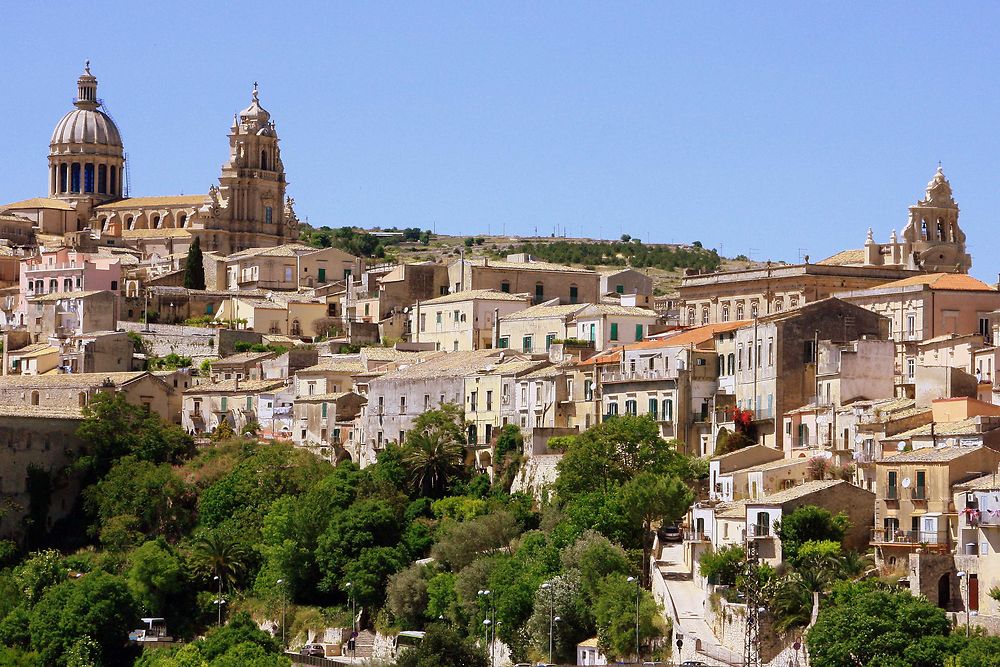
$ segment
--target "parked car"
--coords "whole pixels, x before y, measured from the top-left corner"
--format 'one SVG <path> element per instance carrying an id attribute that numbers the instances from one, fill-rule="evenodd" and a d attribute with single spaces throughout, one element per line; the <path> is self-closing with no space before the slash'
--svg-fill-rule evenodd
<path id="1" fill-rule="evenodd" d="M 300 651 L 300 655 L 319 657 L 325 657 L 325 649 L 323 645 L 319 644 L 305 644 Z"/>
<path id="2" fill-rule="evenodd" d="M 677 524 L 672 524 L 670 525 L 662 526 L 658 532 L 660 540 L 668 542 L 677 542 L 682 541 L 683 536 L 682 534 L 681 527 Z"/>
<path id="3" fill-rule="evenodd" d="M 681 667 L 706 667 L 706 663 L 701 661 L 689 660 L 681 663 Z"/>

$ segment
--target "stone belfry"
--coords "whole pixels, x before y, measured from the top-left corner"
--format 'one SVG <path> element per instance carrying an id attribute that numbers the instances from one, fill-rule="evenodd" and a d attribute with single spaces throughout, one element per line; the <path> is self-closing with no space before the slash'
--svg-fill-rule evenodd
<path id="1" fill-rule="evenodd" d="M 254 82 L 251 103 L 235 117 L 229 134 L 230 154 L 228 161 L 223 165 L 217 193 L 210 193 L 213 199 L 225 202 L 219 213 L 221 225 L 229 231 L 229 253 L 249 248 L 277 245 L 297 238 L 297 222 L 292 214 L 286 215 L 286 178 L 280 155 L 279 142 L 274 123 L 269 114 L 260 104 L 257 84 Z"/>
<path id="2" fill-rule="evenodd" d="M 971 256 L 966 251 L 966 236 L 958 225 L 959 208 L 953 197 L 952 189 L 939 164 L 935 174 L 927 185 L 924 198 L 909 207 L 908 221 L 898 239 L 894 230 L 888 244 L 880 244 L 874 240 L 870 228 L 865 246 L 865 265 L 897 266 L 902 268 L 927 272 L 968 273 L 972 264 Z"/>
<path id="3" fill-rule="evenodd" d="M 952 189 L 939 164 L 935 174 L 927 186 L 924 199 L 909 207 L 909 220 L 902 232 L 902 241 L 915 265 L 927 272 L 943 272 L 968 273 L 972 262 L 965 246 L 966 236 L 958 225 L 959 208 L 953 197 Z"/>

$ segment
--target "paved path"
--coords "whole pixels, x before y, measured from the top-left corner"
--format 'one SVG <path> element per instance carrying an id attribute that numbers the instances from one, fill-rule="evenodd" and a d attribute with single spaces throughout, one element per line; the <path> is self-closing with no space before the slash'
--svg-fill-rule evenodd
<path id="1" fill-rule="evenodd" d="M 701 659 L 716 665 L 742 665 L 742 657 L 723 647 L 713 633 L 705 618 L 705 592 L 695 584 L 683 558 L 683 543 L 670 543 L 663 546 L 657 564 L 666 584 L 667 592 L 673 602 L 673 610 L 667 610 L 671 614 L 676 610 L 678 630 L 685 638 L 684 657 L 688 656 L 688 649 L 693 647 L 695 638 L 701 640 L 701 649 L 695 659 Z"/>

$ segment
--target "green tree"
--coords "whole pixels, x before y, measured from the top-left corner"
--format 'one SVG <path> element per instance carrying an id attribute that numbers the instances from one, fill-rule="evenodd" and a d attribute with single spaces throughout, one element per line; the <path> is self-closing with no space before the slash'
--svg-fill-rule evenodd
<path id="1" fill-rule="evenodd" d="M 236 536 L 227 531 L 221 529 L 207 530 L 194 541 L 191 556 L 197 568 L 204 573 L 220 579 L 224 588 L 232 589 L 236 586 L 247 567 L 250 554 Z"/>
<path id="2" fill-rule="evenodd" d="M 943 611 L 921 597 L 915 597 L 908 591 L 871 581 L 837 583 L 807 637 L 811 664 L 817 667 L 838 667 L 845 665 L 889 664 L 907 666 L 939 665 L 944 663 L 941 640 L 949 635 L 951 626 Z M 918 655 L 925 657 L 918 661 L 911 659 Z M 929 663 L 925 661 L 928 653 L 932 659 Z"/>
<path id="3" fill-rule="evenodd" d="M 200 644 L 200 649 L 203 656 L 210 661 L 222 656 L 237 646 L 248 644 L 259 647 L 267 653 L 280 654 L 280 647 L 275 639 L 260 629 L 247 612 L 243 611 L 233 614 L 227 625 L 210 630 Z"/>
<path id="4" fill-rule="evenodd" d="M 191 245 L 190 245 L 185 263 L 184 282 L 184 287 L 188 289 L 199 290 L 204 290 L 206 285 L 202 251 L 200 247 L 200 236 L 195 236 Z"/>
<path id="5" fill-rule="evenodd" d="M 675 443 L 666 441 L 660 436 L 658 424 L 648 415 L 639 416 L 623 415 L 605 421 L 581 434 L 574 439 L 557 466 L 559 475 L 555 486 L 560 498 L 567 499 L 576 494 L 599 490 L 610 491 L 628 482 L 640 472 L 659 474 L 679 473 L 683 478 L 688 468 L 687 458 L 676 451 Z"/>
<path id="6" fill-rule="evenodd" d="M 625 550 L 596 531 L 588 530 L 560 552 L 560 559 L 564 570 L 575 570 L 579 572 L 583 594 L 589 599 L 596 599 L 600 586 L 605 578 L 613 574 L 627 575 L 634 570 L 634 563 L 630 562 Z"/>
<path id="7" fill-rule="evenodd" d="M 685 514 L 695 497 L 690 488 L 676 476 L 659 475 L 649 472 L 641 472 L 622 487 L 623 504 L 632 522 L 641 530 L 643 553 L 643 579 L 648 581 L 648 567 L 654 539 L 652 528 L 653 522 L 674 523 Z"/>
<path id="8" fill-rule="evenodd" d="M 730 545 L 717 550 L 703 553 L 699 560 L 699 571 L 702 576 L 719 585 L 734 585 L 745 561 L 745 554 L 742 547 L 738 545 Z"/>
<path id="9" fill-rule="evenodd" d="M 798 508 L 783 518 L 776 527 L 776 532 L 780 539 L 785 559 L 794 563 L 801 545 L 809 541 L 831 541 L 842 543 L 845 535 L 851 524 L 846 514 L 842 513 L 835 515 L 825 509 L 810 505 L 806 505 Z"/>
<path id="10" fill-rule="evenodd" d="M 101 392 L 94 396 L 83 409 L 84 418 L 76 433 L 85 446 L 87 454 L 80 457 L 77 464 L 82 470 L 99 478 L 105 474 L 116 460 L 132 454 L 136 459 L 158 463 L 176 463 L 193 455 L 195 451 L 193 439 L 178 426 L 164 423 L 157 414 L 148 411 L 143 407 L 128 403 L 123 392 Z"/>
<path id="11" fill-rule="evenodd" d="M 139 615 L 137 604 L 125 580 L 119 577 L 98 571 L 87 574 L 76 580 L 67 581 L 48 589 L 31 611 L 30 620 L 31 645 L 41 656 L 46 665 L 66 665 L 68 652 L 82 637 L 88 637 L 99 646 L 100 664 L 126 664 L 128 654 L 127 635 Z"/>
<path id="12" fill-rule="evenodd" d="M 423 639 L 418 646 L 403 650 L 395 663 L 397 667 L 486 667 L 488 663 L 487 655 L 472 642 L 459 636 L 457 632 L 443 624 L 437 623 L 429 626 Z"/>
<path id="13" fill-rule="evenodd" d="M 109 522 L 118 517 L 126 517 L 132 519 L 129 523 L 139 534 L 147 536 L 161 535 L 172 540 L 178 539 L 191 528 L 194 522 L 195 489 L 184 481 L 170 465 L 137 460 L 135 456 L 126 456 L 114 463 L 109 471 L 101 480 L 84 491 L 85 507 L 96 520 L 90 527 L 91 534 L 100 535 Z"/>
<path id="14" fill-rule="evenodd" d="M 143 544 L 129 555 L 127 577 L 130 587 L 144 610 L 153 615 L 159 615 L 178 620 L 178 615 L 187 615 L 190 611 L 190 605 L 182 603 L 182 598 L 189 589 L 190 583 L 183 560 L 161 537 Z M 171 627 L 176 627 L 177 623 L 171 623 Z"/>
<path id="15" fill-rule="evenodd" d="M 53 548 L 30 554 L 21 564 L 14 568 L 13 575 L 14 582 L 28 604 L 33 605 L 38 602 L 47 590 L 67 580 L 69 571 L 61 554 Z"/>
<path id="16" fill-rule="evenodd" d="M 346 510 L 331 517 L 328 525 L 318 539 L 315 556 L 320 575 L 319 589 L 331 593 L 343 592 L 343 584 L 349 581 L 352 573 L 365 576 L 364 582 L 353 582 L 356 599 L 361 600 L 361 593 L 357 593 L 363 586 L 374 587 L 381 581 L 383 587 L 380 593 L 384 595 L 384 579 L 401 567 L 399 554 L 381 553 L 389 559 L 390 572 L 380 568 L 379 564 L 370 559 L 380 552 L 368 552 L 365 563 L 360 566 L 354 564 L 365 551 L 380 547 L 392 549 L 398 545 L 401 534 L 401 510 L 384 500 L 372 498 L 355 502 Z M 365 591 L 366 598 L 374 596 Z M 368 570 L 369 565 L 376 570 Z"/>
<path id="17" fill-rule="evenodd" d="M 500 429 L 494 445 L 493 458 L 494 480 L 494 486 L 505 493 L 509 493 L 523 462 L 523 437 L 519 428 L 512 424 L 507 424 Z"/>
<path id="18" fill-rule="evenodd" d="M 506 511 L 498 511 L 461 522 L 450 520 L 444 522 L 439 529 L 437 541 L 432 548 L 431 553 L 434 558 L 453 571 L 459 571 L 470 563 L 480 554 L 508 548 L 512 540 L 521 532 L 514 515 Z"/>
<path id="19" fill-rule="evenodd" d="M 399 624 L 406 628 L 417 628 L 422 627 L 424 616 L 429 601 L 428 588 L 430 573 L 426 565 L 414 564 L 406 569 L 391 576 L 388 582 L 387 605 L 393 616 Z"/>
<path id="20" fill-rule="evenodd" d="M 407 443 L 403 451 L 403 463 L 407 470 L 407 477 L 410 488 L 417 495 L 438 498 L 442 497 L 456 479 L 460 479 L 465 472 L 464 461 L 464 446 L 459 442 L 450 438 L 445 430 L 435 430 L 430 432 L 416 432 L 407 436 Z"/>
<path id="21" fill-rule="evenodd" d="M 636 633 L 636 594 L 639 593 L 639 646 L 646 646 L 652 640 L 661 637 L 664 633 L 659 610 L 650 593 L 620 575 L 612 575 L 606 579 L 600 590 L 594 608 L 598 631 L 598 644 L 608 657 L 621 658 L 635 655 Z"/>
<path id="22" fill-rule="evenodd" d="M 576 644 L 594 635 L 596 628 L 594 614 L 591 601 L 584 596 L 579 572 L 571 570 L 545 582 L 546 588 L 538 588 L 533 603 L 533 611 L 528 622 L 528 629 L 533 647 L 541 655 L 547 656 L 549 643 L 550 615 L 559 617 L 558 627 L 553 634 L 553 661 L 560 663 L 574 663 L 576 655 Z"/>

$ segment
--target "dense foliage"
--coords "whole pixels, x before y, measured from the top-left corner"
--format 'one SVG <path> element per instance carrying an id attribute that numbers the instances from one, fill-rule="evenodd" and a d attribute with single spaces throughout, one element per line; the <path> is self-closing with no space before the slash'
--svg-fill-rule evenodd
<path id="1" fill-rule="evenodd" d="M 508 250 L 515 253 L 526 253 L 547 261 L 566 264 L 629 266 L 637 268 L 657 268 L 670 271 L 687 268 L 710 270 L 717 270 L 721 264 L 721 259 L 716 249 L 706 250 L 697 243 L 691 246 L 657 245 L 642 244 L 638 239 L 630 239 L 626 241 L 602 242 L 580 242 L 558 241 L 550 243 L 528 243 Z"/>
<path id="2" fill-rule="evenodd" d="M 701 470 L 658 435 L 650 419 L 623 417 L 566 443 L 562 482 L 553 501 L 542 503 L 510 490 L 520 464 L 522 443 L 516 428 L 501 429 L 494 448 L 502 473 L 493 480 L 471 467 L 464 450 L 465 422 L 460 406 L 447 405 L 419 416 L 403 443 L 386 446 L 377 463 L 362 470 L 350 462 L 335 466 L 289 444 L 226 435 L 197 451 L 189 436 L 111 393 L 94 398 L 79 431 L 88 451 L 68 469 L 85 483 L 72 530 L 58 530 L 59 548 L 30 551 L 0 577 L 0 665 L 134 664 L 146 667 L 287 665 L 278 643 L 251 619 L 285 620 L 285 633 L 293 646 L 303 643 L 308 629 L 350 624 L 347 610 L 356 607 L 363 625 L 382 630 L 428 629 L 423 645 L 399 656 L 399 665 L 485 664 L 485 654 L 474 646 L 487 620 L 517 659 L 547 658 L 550 614 L 562 620 L 553 626 L 554 659 L 572 661 L 576 643 L 596 635 L 609 656 L 630 657 L 634 652 L 637 595 L 644 655 L 652 656 L 667 628 L 650 594 L 635 583 L 655 525 L 676 519 L 692 497 L 688 485 Z M 171 634 L 189 641 L 183 647 L 144 653 L 126 641 L 141 616 L 163 616 Z"/>
<path id="3" fill-rule="evenodd" d="M 418 228 L 407 228 L 403 229 L 391 228 L 382 231 L 395 233 L 388 236 L 377 236 L 364 230 L 348 227 L 332 228 L 325 226 L 315 228 L 302 224 L 300 228 L 299 238 L 300 242 L 319 248 L 335 247 L 357 256 L 381 258 L 385 257 L 386 247 L 402 243 L 420 241 L 424 246 L 429 243 L 431 232 L 427 230 L 422 231 Z"/>

